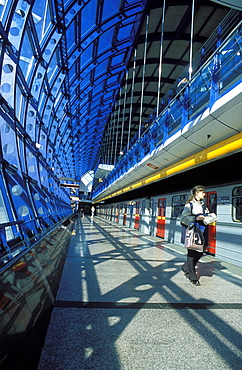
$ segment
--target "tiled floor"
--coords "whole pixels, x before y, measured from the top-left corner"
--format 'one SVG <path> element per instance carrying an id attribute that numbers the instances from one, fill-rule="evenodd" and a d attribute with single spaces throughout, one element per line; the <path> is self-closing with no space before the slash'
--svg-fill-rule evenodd
<path id="1" fill-rule="evenodd" d="M 138 232 L 101 219 L 97 217 L 91 218 L 77 219 L 75 226 L 45 343 L 39 365 L 39 370 L 60 369 L 145 370 L 161 370 L 165 369 L 193 370 L 242 369 L 242 269 L 208 256 L 204 256 L 198 266 L 201 286 L 194 286 L 186 279 L 180 269 L 186 258 L 185 249 Z"/>

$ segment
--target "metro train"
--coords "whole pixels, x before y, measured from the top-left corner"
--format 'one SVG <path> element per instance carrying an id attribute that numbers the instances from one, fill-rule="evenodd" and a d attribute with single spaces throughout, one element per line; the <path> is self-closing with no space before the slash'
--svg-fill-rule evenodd
<path id="1" fill-rule="evenodd" d="M 124 226 L 129 228 L 138 230 L 142 233 L 161 238 L 165 241 L 176 244 L 181 246 L 181 233 L 180 216 L 184 206 L 190 194 L 190 190 L 185 190 L 137 199 L 130 201 L 96 205 L 96 212 L 97 216 Z M 216 213 L 218 220 L 208 226 L 208 246 L 205 253 L 213 255 L 220 259 L 242 267 L 242 183 L 234 183 L 232 184 L 225 184 L 214 187 L 206 187 L 207 192 L 205 201 L 207 206 L 210 211 Z"/>

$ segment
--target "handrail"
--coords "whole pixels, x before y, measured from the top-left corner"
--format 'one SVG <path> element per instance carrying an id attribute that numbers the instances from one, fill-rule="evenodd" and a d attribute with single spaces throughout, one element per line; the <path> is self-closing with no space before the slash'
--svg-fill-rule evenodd
<path id="1" fill-rule="evenodd" d="M 16 221 L 11 221 L 3 223 L 0 223 L 0 229 L 7 227 L 16 225 L 24 223 L 24 221 L 22 220 L 14 220 Z"/>
<path id="2" fill-rule="evenodd" d="M 177 98 L 185 89 L 186 85 L 184 84 L 178 93 L 173 94 L 172 98 L 170 100 L 170 91 L 174 91 L 180 79 L 186 78 L 187 72 L 187 67 L 179 79 L 171 86 L 170 90 L 165 95 L 163 99 L 166 103 L 167 104 L 164 109 L 160 111 L 159 116 L 154 119 L 147 129 L 143 132 L 141 136 L 134 144 L 134 145 L 130 148 L 129 153 L 135 145 L 139 142 L 140 142 L 143 136 L 145 136 L 164 113 L 167 109 Z M 191 79 L 188 83 L 191 84 L 194 82 L 201 72 L 201 70 L 206 69 L 214 58 L 216 54 L 220 51 L 236 31 L 237 30 L 241 27 L 242 27 L 242 21 L 240 21 L 235 28 L 230 33 L 225 40 L 221 43 L 219 47 L 218 48 L 217 46 L 208 59 L 193 75 Z M 119 163 L 123 160 L 124 156 L 120 159 Z M 126 147 L 123 151 L 125 152 Z M 198 53 L 195 58 L 196 58 L 199 53 Z M 157 110 L 154 110 L 154 114 L 155 112 Z M 125 154 L 128 153 L 127 151 Z"/>
<path id="3" fill-rule="evenodd" d="M 66 221 L 70 219 L 75 217 L 75 214 L 72 213 L 72 214 L 68 216 L 63 219 L 58 221 L 53 225 L 39 233 L 28 239 L 26 239 L 22 240 L 11 247 L 11 252 L 1 253 L 0 258 L 0 273 L 2 273 L 9 267 L 15 263 L 39 243 L 56 229 L 62 225 L 64 225 Z"/>

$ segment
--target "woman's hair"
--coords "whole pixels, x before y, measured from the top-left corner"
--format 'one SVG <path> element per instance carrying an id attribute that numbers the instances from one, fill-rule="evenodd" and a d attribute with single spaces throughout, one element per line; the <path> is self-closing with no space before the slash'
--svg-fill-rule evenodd
<path id="1" fill-rule="evenodd" d="M 197 192 L 202 191 L 204 191 L 205 193 L 206 190 L 204 186 L 202 185 L 198 185 L 194 187 L 193 187 L 191 191 L 191 196 L 188 198 L 187 203 L 191 201 L 195 196 Z"/>

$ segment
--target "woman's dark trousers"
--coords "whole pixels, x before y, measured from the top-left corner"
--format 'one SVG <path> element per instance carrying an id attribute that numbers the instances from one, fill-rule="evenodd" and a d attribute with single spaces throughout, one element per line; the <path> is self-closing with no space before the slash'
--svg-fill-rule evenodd
<path id="1" fill-rule="evenodd" d="M 198 276 L 197 278 L 195 267 L 200 258 L 202 257 L 203 253 L 195 251 L 196 250 L 187 249 L 187 260 L 183 266 L 182 267 L 182 271 L 186 274 L 188 274 L 189 279 L 192 280 L 198 280 Z"/>

